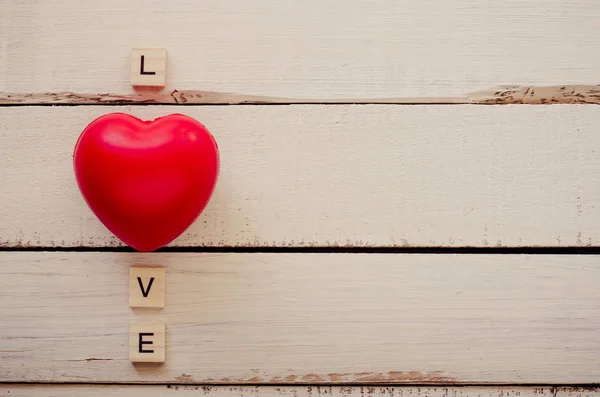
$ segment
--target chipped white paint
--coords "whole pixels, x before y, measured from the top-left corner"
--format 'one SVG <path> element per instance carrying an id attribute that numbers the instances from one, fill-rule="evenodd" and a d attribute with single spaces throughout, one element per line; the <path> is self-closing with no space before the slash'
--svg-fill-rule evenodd
<path id="1" fill-rule="evenodd" d="M 436 97 L 429 98 L 425 97 L 365 98 L 312 99 L 259 96 L 206 91 L 174 90 L 165 93 L 143 92 L 126 95 L 121 95 L 105 93 L 101 94 L 85 94 L 70 92 L 42 93 L 12 93 L 0 92 L 0 105 L 59 104 L 90 104 L 94 105 L 113 104 L 279 104 L 339 104 L 343 103 L 354 104 L 483 104 L 487 105 L 520 104 L 600 104 L 600 85 L 521 86 L 507 85 L 471 93 L 463 97 L 442 98 Z"/>
<path id="2" fill-rule="evenodd" d="M 48 386 L 26 385 L 0 385 L 0 395 L 3 391 L 8 397 L 111 397 L 115 396 L 122 397 L 142 396 L 149 397 L 193 396 L 224 397 L 348 397 L 354 396 L 369 397 L 530 397 L 600 397 L 600 390 L 592 387 L 483 387 L 415 387 L 405 386 L 401 387 L 359 386 L 320 386 L 313 387 L 307 386 L 281 387 L 263 386 L 234 387 L 228 386 L 195 386 L 189 385 L 149 386 L 133 385 L 129 386 L 105 385 L 58 385 Z"/>
<path id="3" fill-rule="evenodd" d="M 504 84 L 550 85 L 569 84 L 599 84 L 600 35 L 594 34 L 600 15 L 600 3 L 596 0 L 545 0 L 542 5 L 534 1 L 413 0 L 347 1 L 227 0 L 165 2 L 161 0 L 48 1 L 44 0 L 3 0 L 0 15 L 0 91 L 18 93 L 62 92 L 130 94 L 134 92 L 128 83 L 131 48 L 152 46 L 166 48 L 169 53 L 167 90 L 201 90 L 250 95 L 313 99 L 426 97 L 431 98 L 464 97 L 468 93 Z"/>
<path id="4" fill-rule="evenodd" d="M 0 382 L 272 383 L 495 383 L 580 384 L 597 382 L 600 371 L 600 346 L 597 333 L 600 326 L 600 256 L 313 254 L 163 254 L 15 252 L 1 252 L 0 281 Z M 129 265 L 141 263 L 166 265 L 168 302 L 163 310 L 132 310 L 127 306 Z M 168 324 L 166 363 L 161 367 L 133 366 L 128 359 L 128 322 L 160 320 Z"/>
<path id="5" fill-rule="evenodd" d="M 600 107 L 581 105 L 541 106 L 428 106 L 342 105 L 305 106 L 207 106 L 186 108 L 186 113 L 204 123 L 215 135 L 221 151 L 222 167 L 217 189 L 204 214 L 172 245 L 177 246 L 414 246 L 584 246 L 600 244 L 600 157 L 597 152 Z M 0 244 L 7 247 L 20 246 L 115 246 L 120 244 L 90 212 L 78 191 L 72 168 L 72 151 L 80 131 L 97 116 L 114 111 L 125 111 L 146 119 L 180 111 L 176 106 L 112 107 L 88 106 L 84 107 L 0 107 Z"/>

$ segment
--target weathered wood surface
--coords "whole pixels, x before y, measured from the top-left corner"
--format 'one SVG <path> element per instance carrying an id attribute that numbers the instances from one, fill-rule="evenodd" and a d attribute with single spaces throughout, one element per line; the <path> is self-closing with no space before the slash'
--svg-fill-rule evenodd
<path id="1" fill-rule="evenodd" d="M 581 105 L 477 107 L 471 106 L 301 105 L 295 106 L 207 106 L 186 108 L 186 113 L 204 123 L 214 134 L 221 150 L 222 168 L 216 191 L 204 214 L 171 246 L 264 247 L 463 247 L 596 246 L 600 244 L 600 157 L 597 152 L 599 107 Z M 7 247 L 112 247 L 120 245 L 87 208 L 77 188 L 72 167 L 72 151 L 81 130 L 96 117 L 109 112 L 124 111 L 148 119 L 175 112 L 181 108 L 165 106 L 124 107 L 91 106 L 85 107 L 0 107 L 0 245 Z"/>
<path id="2" fill-rule="evenodd" d="M 597 397 L 600 393 L 599 389 L 591 387 L 447 387 L 415 387 L 405 386 L 401 387 L 357 386 L 297 386 L 293 387 L 279 386 L 240 386 L 236 387 L 226 386 L 195 386 L 189 385 L 147 386 L 89 385 L 85 386 L 77 385 L 0 385 L 0 394 L 12 397 L 109 397 L 116 396 L 123 397 L 138 396 L 153 397 L 176 396 L 243 397 L 251 396 L 256 397 L 350 397 L 354 396 L 369 397 Z"/>
<path id="3" fill-rule="evenodd" d="M 129 81 L 130 53 L 133 47 L 165 47 L 169 55 L 166 94 L 174 91 L 208 91 L 238 95 L 326 101 L 331 100 L 381 100 L 387 98 L 425 98 L 429 101 L 444 101 L 463 98 L 473 92 L 491 89 L 500 84 L 530 86 L 597 85 L 600 66 L 600 36 L 595 34 L 600 13 L 600 3 L 596 0 L 545 0 L 541 6 L 538 2 L 517 0 L 480 2 L 469 0 L 383 0 L 375 2 L 337 0 L 323 1 L 256 0 L 245 2 L 234 0 L 203 1 L 187 0 L 166 3 L 161 0 L 48 1 L 44 0 L 4 0 L 0 14 L 0 92 L 20 94 L 54 94 L 58 93 L 130 95 L 134 93 Z"/>
<path id="4" fill-rule="evenodd" d="M 443 384 L 468 383 L 584 384 L 597 382 L 600 371 L 600 288 L 600 256 L 313 254 L 180 254 L 0 252 L 0 382 L 105 382 L 225 384 L 248 383 L 393 383 Z M 133 310 L 128 307 L 128 272 L 131 265 L 141 263 L 167 266 L 166 303 L 164 310 Z M 167 357 L 164 366 L 133 366 L 128 360 L 128 326 L 130 321 L 160 321 L 167 324 Z"/>
<path id="5" fill-rule="evenodd" d="M 175 90 L 165 93 L 141 92 L 126 95 L 110 94 L 85 94 L 69 92 L 41 93 L 6 93 L 0 92 L 0 105 L 12 105 L 10 106 L 43 104 L 64 105 L 100 105 L 131 104 L 140 105 L 151 104 L 186 105 L 209 104 L 233 105 L 246 104 L 389 104 L 469 104 L 492 105 L 520 104 L 539 105 L 566 104 L 600 104 L 600 85 L 524 86 L 512 86 L 508 85 L 471 93 L 463 97 L 451 97 L 447 98 L 407 97 L 366 99 L 354 98 L 320 99 L 311 99 L 257 96 L 229 93 L 202 91 L 185 91 Z"/>

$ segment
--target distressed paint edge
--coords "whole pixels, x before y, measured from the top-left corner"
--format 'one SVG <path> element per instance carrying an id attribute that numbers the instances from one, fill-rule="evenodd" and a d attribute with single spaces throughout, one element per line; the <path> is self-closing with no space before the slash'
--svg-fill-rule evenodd
<path id="1" fill-rule="evenodd" d="M 353 395 L 358 396 L 384 396 L 395 397 L 409 396 L 446 397 L 452 396 L 475 397 L 535 396 L 542 397 L 595 397 L 600 395 L 600 388 L 592 386 L 476 386 L 373 386 L 369 385 L 333 386 L 320 386 L 316 385 L 298 386 L 260 386 L 256 385 L 248 386 L 178 385 L 151 385 L 81 384 L 29 384 L 17 383 L 0 386 L 0 392 L 4 391 L 7 395 L 22 392 L 41 392 L 45 394 L 51 390 L 54 396 L 65 396 L 80 395 L 72 393 L 78 391 L 86 396 L 103 396 L 108 392 L 115 392 L 121 395 L 139 395 L 142 391 L 147 395 L 161 395 L 183 392 L 205 395 L 245 396 L 250 395 L 257 396 L 261 394 L 282 396 L 307 397 L 326 395 L 330 397 L 336 396 L 345 397 Z"/>
<path id="2" fill-rule="evenodd" d="M 237 378 L 225 377 L 217 379 L 211 378 L 197 380 L 190 375 L 185 373 L 174 378 L 177 383 L 184 384 L 211 384 L 215 385 L 224 384 L 246 384 L 283 385 L 287 384 L 302 385 L 311 384 L 318 385 L 341 384 L 424 384 L 430 385 L 451 384 L 461 384 L 455 378 L 448 376 L 442 371 L 421 372 L 419 371 L 391 371 L 386 373 L 376 372 L 342 373 L 334 373 L 324 374 L 310 373 L 302 375 L 298 375 L 291 373 L 286 376 L 280 376 L 270 377 L 255 368 L 252 372 L 254 375 L 249 378 Z"/>
<path id="3" fill-rule="evenodd" d="M 249 95 L 223 92 L 184 90 L 174 90 L 169 93 L 141 93 L 120 95 L 107 93 L 93 94 L 66 92 L 46 93 L 8 93 L 0 92 L 0 105 L 8 106 L 31 105 L 156 105 L 160 104 L 171 105 L 223 105 L 312 104 L 418 104 L 426 105 L 445 104 L 505 105 L 514 104 L 541 105 L 562 104 L 600 104 L 600 85 L 572 85 L 538 86 L 505 85 L 471 93 L 463 97 L 411 97 L 360 99 L 302 99 Z"/>
<path id="4" fill-rule="evenodd" d="M 600 85 L 571 85 L 549 86 L 532 86 L 505 85 L 469 94 L 471 102 L 475 104 L 494 105 L 522 104 L 535 105 L 568 104 L 600 104 Z"/>
<path id="5" fill-rule="evenodd" d="M 174 90 L 169 93 L 158 94 L 154 93 L 118 94 L 105 93 L 96 94 L 65 92 L 47 93 L 6 93 L 0 92 L 0 106 L 39 105 L 260 105 L 279 104 L 283 105 L 298 104 L 412 104 L 416 103 L 425 104 L 464 104 L 469 103 L 469 98 L 393 98 L 371 99 L 305 99 L 251 95 L 223 92 L 184 90 Z"/>

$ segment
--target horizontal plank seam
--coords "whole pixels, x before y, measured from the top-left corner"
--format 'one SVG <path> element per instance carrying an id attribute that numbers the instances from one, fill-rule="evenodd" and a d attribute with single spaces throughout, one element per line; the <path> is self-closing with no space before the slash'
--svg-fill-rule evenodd
<path id="1" fill-rule="evenodd" d="M 589 391 L 600 391 L 600 381 L 596 383 L 559 383 L 555 384 L 541 383 L 502 383 L 472 382 L 408 383 L 371 382 L 369 383 L 360 382 L 356 383 L 352 382 L 329 383 L 184 383 L 186 382 L 178 383 L 169 382 L 165 383 L 125 382 L 108 382 L 104 381 L 92 382 L 39 382 L 37 381 L 25 382 L 0 381 L 0 385 L 29 386 L 37 385 L 40 386 L 62 386 L 66 385 L 83 386 L 137 386 L 164 387 L 168 388 L 172 386 L 203 387 L 207 388 L 220 387 L 319 387 L 341 387 L 345 386 L 362 387 L 386 387 L 403 388 L 426 387 L 496 387 L 546 387 L 556 391 L 561 388 L 576 388 Z"/>
<path id="2" fill-rule="evenodd" d="M 46 105 L 59 106 L 108 105 L 171 105 L 194 106 L 219 105 L 343 105 L 351 104 L 356 105 L 386 104 L 393 105 L 501 105 L 514 104 L 537 105 L 566 104 L 600 104 L 600 85 L 567 85 L 545 86 L 503 85 L 471 93 L 457 97 L 419 97 L 327 99 L 300 99 L 208 91 L 188 90 L 173 90 L 169 93 L 158 94 L 147 91 L 140 90 L 135 94 L 113 94 L 109 93 L 91 94 L 68 92 L 36 93 L 12 93 L 0 92 L 0 106 L 42 106 Z"/>
<path id="3" fill-rule="evenodd" d="M 132 103 L 124 102 L 102 103 L 27 103 L 20 104 L 16 103 L 12 104 L 0 103 L 0 107 L 75 107 L 98 106 L 132 106 L 136 107 L 153 106 L 171 106 L 192 107 L 215 106 L 309 106 L 329 106 L 352 105 L 360 106 L 363 105 L 378 105 L 401 106 L 446 105 L 470 105 L 481 106 L 483 104 L 463 103 L 431 102 L 416 102 L 412 103 L 394 102 L 381 102 L 373 101 L 351 102 L 335 101 L 337 102 L 304 102 L 298 101 L 296 102 L 268 103 L 199 103 L 179 104 L 159 102 L 153 103 Z M 489 106 L 495 104 L 485 104 Z"/>
<path id="4" fill-rule="evenodd" d="M 234 247 L 164 247 L 153 252 L 184 253 L 341 253 L 402 254 L 483 254 L 512 255 L 516 254 L 539 255 L 600 255 L 600 247 L 595 246 L 583 247 Z M 136 252 L 132 248 L 124 246 L 108 247 L 87 247 L 83 246 L 71 247 L 52 247 L 46 246 L 34 247 L 12 246 L 1 246 L 0 252 Z"/>

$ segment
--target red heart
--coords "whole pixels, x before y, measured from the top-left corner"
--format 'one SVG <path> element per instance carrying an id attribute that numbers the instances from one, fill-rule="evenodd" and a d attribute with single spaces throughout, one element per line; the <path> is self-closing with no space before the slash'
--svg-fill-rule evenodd
<path id="1" fill-rule="evenodd" d="M 217 144 L 208 130 L 196 120 L 182 114 L 173 114 L 150 121 L 144 121 L 124 113 L 111 113 L 98 118 L 86 127 L 77 141 L 74 152 L 74 166 L 76 179 L 85 201 L 102 223 L 115 235 L 125 243 L 139 251 L 153 251 L 171 242 L 191 225 L 206 206 L 215 187 L 219 168 L 219 157 Z"/>

